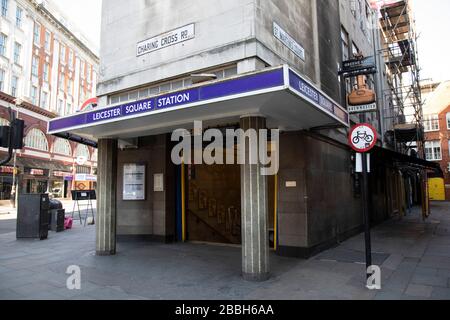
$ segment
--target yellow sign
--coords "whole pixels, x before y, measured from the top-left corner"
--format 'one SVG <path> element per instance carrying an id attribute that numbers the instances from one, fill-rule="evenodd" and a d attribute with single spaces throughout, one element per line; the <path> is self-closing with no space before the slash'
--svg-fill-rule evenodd
<path id="1" fill-rule="evenodd" d="M 444 179 L 442 178 L 431 178 L 428 180 L 429 190 L 430 200 L 435 201 L 445 201 L 445 186 Z"/>

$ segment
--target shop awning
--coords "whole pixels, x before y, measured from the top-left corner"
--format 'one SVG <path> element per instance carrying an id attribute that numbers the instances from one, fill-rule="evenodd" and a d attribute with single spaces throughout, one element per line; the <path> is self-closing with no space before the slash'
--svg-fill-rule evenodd
<path id="1" fill-rule="evenodd" d="M 18 156 L 16 160 L 16 165 L 17 167 L 37 169 L 43 169 L 57 171 L 68 172 L 72 172 L 72 165 L 65 165 L 58 161 L 50 161 L 21 157 Z M 12 160 L 5 166 L 13 166 L 13 160 Z M 4 157 L 6 154 L 1 151 L 0 157 Z"/>
<path id="2" fill-rule="evenodd" d="M 417 167 L 430 170 L 437 172 L 442 172 L 442 170 L 439 163 L 429 161 L 415 157 L 410 156 L 393 151 L 383 148 L 376 146 L 373 151 L 376 152 L 379 157 L 386 161 L 394 163 L 396 162 L 401 164 L 406 165 Z"/>
<path id="3" fill-rule="evenodd" d="M 287 66 L 281 66 L 238 76 L 229 79 L 213 81 L 196 85 L 186 89 L 165 93 L 142 100 L 111 106 L 51 120 L 48 127 L 49 134 L 73 134 L 87 139 L 110 138 L 132 138 L 157 134 L 169 133 L 178 128 L 191 128 L 194 121 L 204 121 L 206 127 L 228 123 L 238 123 L 240 117 L 251 114 L 266 116 L 268 127 L 273 128 L 281 127 L 285 130 L 299 130 L 332 125 L 349 126 L 349 117 L 347 111 L 314 85 Z"/>

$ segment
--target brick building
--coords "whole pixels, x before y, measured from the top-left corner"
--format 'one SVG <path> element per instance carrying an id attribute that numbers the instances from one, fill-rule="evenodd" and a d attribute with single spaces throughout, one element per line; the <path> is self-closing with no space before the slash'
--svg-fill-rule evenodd
<path id="1" fill-rule="evenodd" d="M 439 162 L 444 173 L 445 193 L 445 199 L 450 202 L 450 81 L 440 83 L 437 87 L 432 85 L 423 87 L 424 91 L 427 96 L 424 108 L 424 122 L 426 134 L 426 140 L 425 147 L 427 160 L 432 161 Z"/>

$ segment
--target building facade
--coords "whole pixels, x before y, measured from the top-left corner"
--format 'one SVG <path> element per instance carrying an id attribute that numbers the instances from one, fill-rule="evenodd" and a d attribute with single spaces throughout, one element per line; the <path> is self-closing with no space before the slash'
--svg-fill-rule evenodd
<path id="1" fill-rule="evenodd" d="M 369 2 L 364 0 L 353 1 L 339 0 L 339 11 L 341 23 L 341 33 L 342 61 L 346 61 L 352 59 L 361 53 L 364 57 L 371 57 L 375 56 L 379 59 L 378 53 L 380 40 L 378 36 L 377 19 L 377 12 L 373 10 Z M 382 129 L 381 112 L 374 111 L 352 115 L 351 118 L 355 123 L 364 122 L 372 124 L 377 130 L 381 137 L 380 141 L 383 141 L 382 137 L 384 133 Z M 367 84 L 368 88 L 376 92 L 377 100 L 378 110 L 384 110 L 383 88 L 377 84 L 378 76 L 383 74 L 378 72 L 376 75 L 367 75 L 365 80 Z M 347 96 L 355 89 L 356 83 L 356 78 L 352 78 L 342 79 L 341 82 L 346 84 L 344 87 L 341 83 L 342 90 L 342 97 L 341 101 L 343 105 L 347 106 Z"/>
<path id="2" fill-rule="evenodd" d="M 424 117 L 425 133 L 425 151 L 427 160 L 439 163 L 443 173 L 443 176 L 432 177 L 430 182 L 435 200 L 443 200 L 450 201 L 450 81 L 445 81 L 439 84 L 432 83 L 422 85 L 425 96 Z"/>
<path id="3" fill-rule="evenodd" d="M 90 48 L 89 44 L 69 21 L 51 1 L 6 0 L 1 2 L 0 33 L 0 80 L 1 102 L 0 111 L 2 124 L 8 124 L 10 118 L 9 107 L 15 116 L 25 120 L 25 148 L 17 153 L 15 159 L 17 170 L 14 170 L 14 162 L 2 169 L 2 200 L 9 199 L 14 181 L 19 184 L 19 192 L 51 192 L 57 197 L 70 197 L 70 189 L 76 188 L 77 184 L 69 180 L 76 180 L 76 174 L 94 174 L 96 166 L 95 151 L 83 145 L 79 145 L 47 134 L 47 124 L 50 119 L 60 116 L 76 113 L 85 101 L 96 96 L 96 87 L 98 71 L 98 57 Z M 75 164 L 76 157 L 86 160 L 81 166 Z M 91 183 L 80 181 L 79 186 L 92 187 Z M 0 154 L 5 155 L 6 150 L 2 149 Z"/>
<path id="4" fill-rule="evenodd" d="M 116 254 L 116 239 L 217 242 L 242 245 L 242 274 L 248 280 L 265 280 L 270 272 L 268 257 L 271 249 L 284 256 L 308 257 L 360 231 L 362 225 L 360 183 L 347 139 L 348 129 L 353 122 L 342 102 L 346 84 L 339 81 L 338 72 L 343 60 L 340 1 L 292 0 L 210 1 L 206 0 L 172 1 L 134 1 L 133 5 L 117 0 L 103 1 L 101 51 L 101 72 L 98 88 L 98 109 L 52 120 L 48 128 L 52 134 L 73 134 L 99 141 L 99 161 L 97 255 Z M 201 137 L 207 128 L 227 133 L 239 129 L 279 129 L 280 138 L 271 140 L 270 149 L 280 153 L 279 172 L 267 177 L 257 172 L 264 166 L 255 164 L 207 165 L 192 160 L 187 156 L 179 163 L 173 161 L 173 131 L 180 128 L 185 136 Z M 396 212 L 404 212 L 405 195 L 394 191 L 402 184 L 398 169 L 384 163 L 395 156 L 379 148 L 372 158 L 371 193 L 372 221 L 381 221 Z M 239 148 L 246 144 L 234 141 L 227 149 Z M 414 198 L 420 197 L 417 187 L 414 191 Z M 196 121 L 202 121 L 202 128 L 197 127 Z"/>

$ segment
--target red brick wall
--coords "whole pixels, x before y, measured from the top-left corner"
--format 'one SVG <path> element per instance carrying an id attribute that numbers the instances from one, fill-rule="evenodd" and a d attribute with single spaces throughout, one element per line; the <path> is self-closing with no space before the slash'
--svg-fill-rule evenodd
<path id="1" fill-rule="evenodd" d="M 450 187 L 450 173 L 448 169 L 450 161 L 450 152 L 449 148 L 450 134 L 450 129 L 448 129 L 447 120 L 447 113 L 450 113 L 450 104 L 447 108 L 442 111 L 439 115 L 440 131 L 436 132 L 426 132 L 426 141 L 438 140 L 441 142 L 442 158 L 440 162 L 441 167 L 444 173 L 445 184 Z M 450 201 L 450 188 L 446 188 L 446 197 L 447 201 Z"/>

